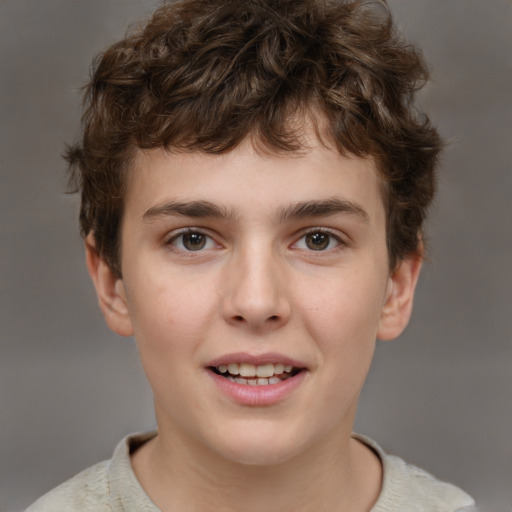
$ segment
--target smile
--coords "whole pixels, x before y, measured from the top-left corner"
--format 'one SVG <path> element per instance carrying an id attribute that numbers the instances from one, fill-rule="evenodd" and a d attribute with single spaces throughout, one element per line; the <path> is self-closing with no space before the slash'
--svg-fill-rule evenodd
<path id="1" fill-rule="evenodd" d="M 264 386 L 278 384 L 294 376 L 301 370 L 290 365 L 285 365 L 280 363 L 257 365 L 246 363 L 231 363 L 229 364 L 222 364 L 218 366 L 210 367 L 213 372 L 223 377 L 232 382 L 239 384 L 257 386 Z"/>
<path id="2" fill-rule="evenodd" d="M 303 362 L 278 353 L 268 353 L 257 355 L 242 352 L 224 355 L 209 362 L 205 368 L 214 386 L 221 394 L 237 404 L 247 406 L 270 406 L 278 403 L 295 394 L 297 389 L 301 387 L 308 379 L 309 369 Z"/>

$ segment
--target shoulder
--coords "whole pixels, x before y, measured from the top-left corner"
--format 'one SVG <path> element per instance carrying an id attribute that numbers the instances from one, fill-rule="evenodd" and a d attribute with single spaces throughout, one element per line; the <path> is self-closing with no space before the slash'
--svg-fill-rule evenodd
<path id="1" fill-rule="evenodd" d="M 28 508 L 25 512 L 72 512 L 85 511 L 110 512 L 108 483 L 107 474 L 107 468 L 108 462 L 104 461 L 89 468 L 67 481 L 57 487 L 43 496 Z"/>
<path id="2" fill-rule="evenodd" d="M 28 508 L 25 512 L 117 512 L 125 510 L 131 510 L 139 512 L 159 512 L 144 491 L 137 480 L 131 466 L 130 454 L 143 444 L 156 435 L 156 431 L 147 433 L 131 435 L 123 439 L 115 449 L 112 459 L 97 464 L 89 468 L 62 484 L 45 495 Z"/>
<path id="3" fill-rule="evenodd" d="M 469 509 L 475 505 L 474 500 L 465 492 L 453 484 L 439 480 L 427 472 L 413 465 L 407 463 L 400 458 L 392 455 L 387 455 L 385 461 L 385 467 L 387 482 L 388 497 L 389 502 L 400 502 L 412 512 L 455 512 Z"/>
<path id="4" fill-rule="evenodd" d="M 397 456 L 386 454 L 379 445 L 366 437 L 357 435 L 356 437 L 376 452 L 382 462 L 383 470 L 383 477 L 381 493 L 378 500 L 371 512 L 387 512 L 399 510 L 406 510 L 410 512 L 468 512 L 476 510 L 473 498 L 455 485 L 439 480 L 429 473 L 413 465 L 406 462 Z"/>

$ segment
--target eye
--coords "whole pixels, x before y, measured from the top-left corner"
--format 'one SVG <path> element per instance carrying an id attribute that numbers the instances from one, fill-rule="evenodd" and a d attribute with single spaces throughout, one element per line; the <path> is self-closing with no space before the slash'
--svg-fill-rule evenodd
<path id="1" fill-rule="evenodd" d="M 342 243 L 340 239 L 328 231 L 317 230 L 316 231 L 312 231 L 301 237 L 295 245 L 296 248 L 309 250 L 312 251 L 324 251 L 338 247 Z"/>
<path id="2" fill-rule="evenodd" d="M 216 245 L 213 239 L 207 235 L 199 231 L 190 230 L 178 234 L 171 238 L 168 243 L 170 245 L 181 251 L 191 252 L 214 248 Z"/>

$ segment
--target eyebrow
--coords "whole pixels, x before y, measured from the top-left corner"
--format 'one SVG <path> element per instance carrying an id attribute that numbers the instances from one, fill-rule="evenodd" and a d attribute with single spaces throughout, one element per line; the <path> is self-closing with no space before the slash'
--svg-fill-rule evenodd
<path id="1" fill-rule="evenodd" d="M 323 200 L 314 200 L 297 202 L 287 207 L 281 209 L 278 213 L 277 217 L 280 222 L 285 222 L 291 220 L 297 220 L 310 217 L 317 217 L 330 216 L 342 213 L 356 216 L 366 223 L 370 222 L 369 216 L 365 210 L 356 203 L 338 198 L 331 198 Z M 213 218 L 224 219 L 230 221 L 236 220 L 238 217 L 233 209 L 227 209 L 209 201 L 198 200 L 187 202 L 170 201 L 151 207 L 145 212 L 142 217 L 143 221 L 149 221 L 161 217 L 174 216 L 196 218 Z"/>
<path id="2" fill-rule="evenodd" d="M 370 218 L 367 212 L 361 206 L 354 202 L 333 197 L 325 200 L 316 200 L 299 202 L 283 209 L 280 213 L 279 217 L 282 222 L 289 220 L 296 220 L 309 217 L 319 217 L 335 215 L 340 213 L 344 214 L 353 215 L 359 218 L 366 223 L 370 223 Z"/>
<path id="3" fill-rule="evenodd" d="M 236 216 L 234 212 L 208 201 L 198 200 L 199 201 L 182 202 L 172 201 L 161 204 L 150 208 L 144 213 L 142 217 L 144 221 L 149 221 L 159 217 L 174 216 L 181 216 L 195 218 L 203 218 L 207 217 L 234 220 Z"/>

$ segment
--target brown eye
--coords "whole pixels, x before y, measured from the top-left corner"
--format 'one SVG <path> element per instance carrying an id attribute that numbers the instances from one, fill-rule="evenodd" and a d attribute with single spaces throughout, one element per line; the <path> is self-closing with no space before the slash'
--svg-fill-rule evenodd
<path id="1" fill-rule="evenodd" d="M 315 232 L 309 234 L 305 236 L 305 243 L 308 249 L 318 251 L 324 250 L 328 248 L 330 244 L 331 240 L 331 236 L 329 234 L 321 232 Z"/>
<path id="2" fill-rule="evenodd" d="M 188 233 L 182 235 L 183 244 L 184 248 L 190 251 L 197 251 L 202 249 L 206 246 L 207 237 L 201 233 L 196 232 L 194 233 Z"/>
<path id="3" fill-rule="evenodd" d="M 209 236 L 199 231 L 193 231 L 192 230 L 178 234 L 169 240 L 168 244 L 172 246 L 179 251 L 186 252 L 196 252 L 209 249 L 213 249 L 216 245 L 214 240 Z"/>

